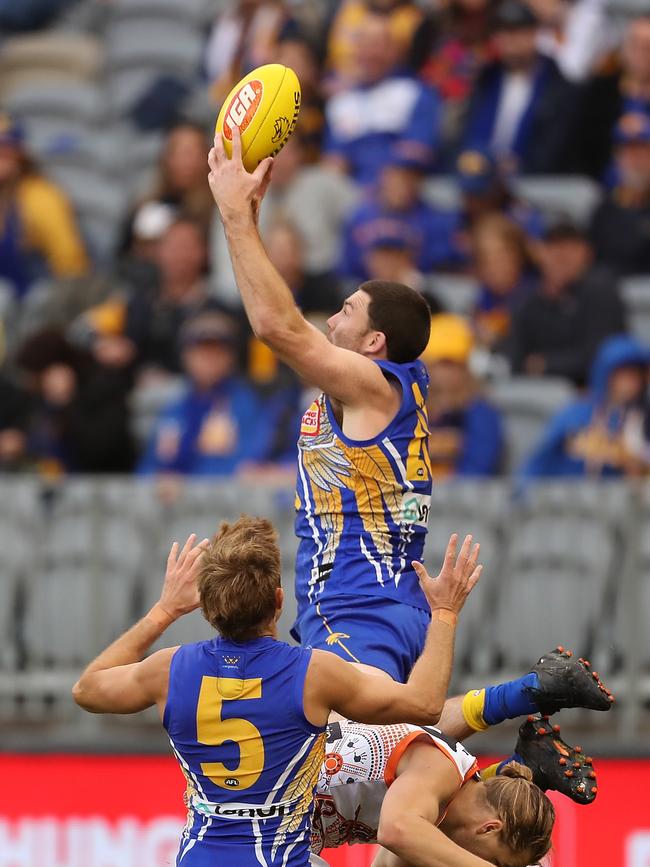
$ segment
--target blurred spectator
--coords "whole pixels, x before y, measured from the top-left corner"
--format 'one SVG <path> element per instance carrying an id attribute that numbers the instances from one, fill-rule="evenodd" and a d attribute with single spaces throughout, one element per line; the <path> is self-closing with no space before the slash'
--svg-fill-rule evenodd
<path id="1" fill-rule="evenodd" d="M 366 280 L 369 276 L 366 259 L 369 252 L 380 238 L 388 236 L 402 237 L 414 254 L 418 270 L 426 275 L 436 268 L 456 266 L 463 259 L 456 245 L 456 234 L 458 227 L 458 217 L 455 213 L 435 210 L 422 199 L 422 188 L 424 167 L 419 161 L 394 155 L 382 171 L 374 194 L 369 194 L 366 200 L 350 217 L 343 231 L 343 250 L 340 270 L 344 277 L 357 280 Z"/>
<path id="2" fill-rule="evenodd" d="M 435 87 L 443 100 L 443 138 L 452 151 L 457 146 L 461 133 L 468 101 L 476 79 L 483 66 L 497 57 L 490 38 L 490 0 L 451 0 L 431 16 L 431 42 L 420 72 L 420 77 L 427 83 Z"/>
<path id="3" fill-rule="evenodd" d="M 206 48 L 205 67 L 215 101 L 220 105 L 231 89 L 244 74 L 259 66 L 276 61 L 277 42 L 283 28 L 288 22 L 288 13 L 282 0 L 236 0 L 217 14 Z"/>
<path id="4" fill-rule="evenodd" d="M 541 274 L 534 293 L 524 300 L 513 317 L 511 361 L 514 372 L 535 375 L 565 376 L 580 385 L 585 382 L 587 373 L 600 344 L 607 336 L 625 331 L 625 311 L 617 290 L 616 278 L 610 270 L 593 265 L 593 250 L 584 232 L 570 224 L 558 224 L 547 231 L 537 251 Z"/>
<path id="5" fill-rule="evenodd" d="M 528 235 L 536 239 L 542 235 L 544 227 L 544 218 L 541 212 L 516 196 L 504 173 L 488 150 L 477 148 L 461 152 L 456 163 L 456 180 L 462 196 L 462 213 L 465 226 L 471 229 L 474 224 L 488 214 L 500 213 L 505 215 L 518 225 Z"/>
<path id="6" fill-rule="evenodd" d="M 54 17 L 67 7 L 79 0 L 22 0 L 18 3 L 13 0 L 0 0 L 0 30 L 10 33 L 15 32 L 36 30 L 48 25 Z"/>
<path id="7" fill-rule="evenodd" d="M 157 201 L 149 201 L 141 205 L 136 212 L 131 225 L 129 246 L 117 264 L 117 276 L 134 289 L 144 289 L 156 279 L 156 263 L 161 240 L 176 218 L 176 210 L 174 206 Z"/>
<path id="8" fill-rule="evenodd" d="M 172 129 L 167 136 L 158 169 L 158 176 L 152 189 L 139 204 L 128 220 L 122 245 L 125 253 L 133 246 L 135 229 L 139 219 L 143 222 L 152 222 L 150 204 L 155 203 L 168 206 L 200 223 L 207 234 L 210 227 L 214 205 L 206 180 L 206 165 L 209 143 L 203 128 L 191 123 L 183 122 Z M 140 215 L 144 209 L 146 218 Z"/>
<path id="9" fill-rule="evenodd" d="M 593 365 L 589 392 L 586 397 L 571 404 L 559 412 L 551 421 L 541 440 L 522 469 L 521 476 L 523 480 L 539 477 L 566 476 L 605 476 L 638 475 L 648 464 L 649 431 L 643 432 L 647 409 L 645 405 L 650 365 L 650 349 L 633 338 L 625 336 L 617 336 L 609 339 L 603 344 Z M 638 434 L 641 430 L 644 441 L 645 459 L 638 458 Z"/>
<path id="10" fill-rule="evenodd" d="M 526 0 L 541 24 L 538 42 L 541 53 L 553 59 L 566 79 L 577 84 L 584 82 L 608 52 L 615 48 L 617 40 L 617 31 L 607 14 L 606 5 L 602 0 Z"/>
<path id="11" fill-rule="evenodd" d="M 30 395 L 0 372 L 0 472 L 4 472 L 25 469 L 27 465 L 27 429 L 31 406 Z"/>
<path id="12" fill-rule="evenodd" d="M 480 284 L 480 293 L 474 313 L 474 325 L 479 345 L 502 354 L 507 354 L 513 313 L 532 292 L 533 280 L 527 239 L 523 231 L 511 220 L 501 214 L 490 214 L 478 221 L 472 232 L 472 245 L 476 274 Z"/>
<path id="13" fill-rule="evenodd" d="M 555 173 L 573 169 L 572 139 L 577 92 L 562 76 L 553 60 L 541 55 L 537 49 L 538 23 L 530 8 L 518 0 L 503 0 L 494 13 L 494 40 L 499 59 L 486 67 L 478 79 L 472 94 L 464 136 L 466 147 L 491 149 L 499 160 L 522 173 Z"/>
<path id="14" fill-rule="evenodd" d="M 157 279 L 145 289 L 138 287 L 131 291 L 127 304 L 125 334 L 137 348 L 137 360 L 140 367 L 162 374 L 179 372 L 181 366 L 178 350 L 178 335 L 183 323 L 202 309 L 208 301 L 205 278 L 207 258 L 207 244 L 201 225 L 189 218 L 180 217 L 171 224 L 159 241 L 156 257 Z"/>
<path id="15" fill-rule="evenodd" d="M 498 410 L 481 396 L 479 386 L 470 371 L 468 364 L 473 344 L 471 329 L 463 318 L 448 314 L 440 314 L 432 318 L 431 338 L 422 358 L 429 372 L 430 382 L 427 404 L 430 431 L 429 450 L 434 478 L 454 476 L 492 476 L 499 473 L 503 451 L 503 438 L 502 421 Z"/>
<path id="16" fill-rule="evenodd" d="M 275 61 L 296 71 L 301 87 L 301 106 L 295 135 L 300 136 L 305 150 L 304 161 L 309 164 L 316 163 L 320 157 L 325 123 L 325 104 L 321 84 L 321 65 L 317 50 L 306 37 L 295 30 L 291 30 L 280 39 L 275 56 Z"/>
<path id="17" fill-rule="evenodd" d="M 616 127 L 616 150 L 615 155 L 618 184 L 599 206 L 594 215 L 591 230 L 591 235 L 599 261 L 618 269 L 621 273 L 632 274 L 650 271 L 650 115 L 632 113 L 623 116 Z"/>
<path id="18" fill-rule="evenodd" d="M 352 87 L 331 97 L 326 108 L 327 132 L 325 149 L 329 164 L 348 173 L 361 184 L 369 184 L 375 181 L 390 158 L 397 144 L 403 155 L 427 164 L 432 164 L 439 142 L 440 100 L 435 91 L 399 68 L 402 50 L 399 40 L 393 35 L 389 15 L 371 14 L 364 19 L 356 33 L 355 70 Z"/>
<path id="19" fill-rule="evenodd" d="M 579 162 L 581 169 L 600 181 L 610 163 L 612 151 L 612 130 L 621 115 L 641 113 L 650 115 L 650 13 L 630 21 L 626 29 L 621 52 L 620 67 L 608 65 L 588 83 L 580 113 Z"/>
<path id="20" fill-rule="evenodd" d="M 16 365 L 25 375 L 27 385 L 33 396 L 32 406 L 27 429 L 27 452 L 44 475 L 56 475 L 66 472 L 93 473 L 117 473 L 131 471 L 133 464 L 134 452 L 129 430 L 128 394 L 131 384 L 130 373 L 109 363 L 101 363 L 90 355 L 77 349 L 57 329 L 43 329 L 29 337 L 17 352 Z"/>
<path id="21" fill-rule="evenodd" d="M 298 135 L 294 135 L 275 159 L 271 184 L 260 209 L 260 228 L 263 236 L 278 222 L 288 221 L 299 228 L 302 244 L 302 252 L 305 274 L 311 278 L 332 278 L 338 262 L 343 222 L 358 200 L 358 192 L 354 184 L 346 177 L 337 172 L 330 171 L 318 164 L 308 165 L 309 144 Z M 239 306 L 240 301 L 220 220 L 216 213 L 211 237 L 212 251 L 213 281 L 218 297 L 227 303 Z"/>
<path id="22" fill-rule="evenodd" d="M 68 277 L 83 274 L 89 266 L 70 204 L 58 187 L 41 175 L 26 151 L 24 133 L 21 127 L 6 115 L 0 114 L 0 275 L 13 285 L 18 296 L 22 296 L 36 279 L 44 277 Z"/>
<path id="23" fill-rule="evenodd" d="M 237 326 L 231 318 L 213 311 L 202 314 L 187 322 L 181 332 L 182 362 L 187 380 L 184 394 L 161 413 L 148 446 L 139 466 L 141 474 L 168 473 L 188 475 L 232 475 L 246 462 L 262 460 L 266 456 L 272 435 L 270 423 L 263 404 L 248 384 L 236 376 L 238 348 Z"/>
<path id="24" fill-rule="evenodd" d="M 398 61 L 404 66 L 417 30 L 423 18 L 423 10 L 411 0 L 342 0 L 329 29 L 327 52 L 327 68 L 334 78 L 332 85 L 334 89 L 354 79 L 357 72 L 357 33 L 370 17 L 377 13 L 386 15 L 389 24 L 391 36 L 398 50 Z"/>

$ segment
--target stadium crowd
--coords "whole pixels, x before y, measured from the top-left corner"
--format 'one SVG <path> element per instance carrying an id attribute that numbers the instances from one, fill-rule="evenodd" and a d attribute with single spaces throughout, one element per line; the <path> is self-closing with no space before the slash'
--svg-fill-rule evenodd
<path id="1" fill-rule="evenodd" d="M 238 0 L 214 4 L 190 80 L 162 70 L 114 122 L 162 140 L 157 170 L 144 189 L 128 181 L 128 200 L 109 255 L 93 243 L 62 184 L 49 174 L 48 148 L 38 147 L 28 119 L 11 110 L 11 84 L 0 90 L 0 310 L 4 331 L 0 380 L 0 467 L 4 472 L 156 474 L 171 482 L 183 475 L 291 474 L 299 419 L 310 399 L 301 383 L 247 328 L 206 176 L 211 124 L 224 97 L 242 74 L 265 62 L 292 65 L 302 81 L 303 107 L 297 132 L 278 157 L 259 223 L 269 255 L 307 315 L 324 328 L 348 291 L 366 279 L 397 280 L 418 288 L 432 305 L 432 337 L 424 358 L 430 373 L 431 458 L 437 476 L 496 476 L 511 468 L 522 477 L 645 474 L 650 463 L 650 348 L 635 336 L 620 281 L 650 272 L 650 14 L 613 19 L 601 0 L 344 0 L 327 3 Z M 576 390 L 519 467 L 507 461 L 508 424 L 490 395 L 492 384 L 510 376 L 565 378 Z M 16 5 L 0 0 L 0 58 L 41 26 L 50 37 L 65 30 L 66 15 L 86 13 L 83 26 L 98 44 L 118 0 L 98 4 L 37 0 Z M 527 200 L 518 181 L 528 176 L 587 176 L 599 185 L 599 202 L 585 223 L 565 209 L 546 210 Z M 440 286 L 455 279 L 476 289 L 464 311 Z M 445 203 L 429 194 L 439 178 L 451 179 L 458 194 Z"/>

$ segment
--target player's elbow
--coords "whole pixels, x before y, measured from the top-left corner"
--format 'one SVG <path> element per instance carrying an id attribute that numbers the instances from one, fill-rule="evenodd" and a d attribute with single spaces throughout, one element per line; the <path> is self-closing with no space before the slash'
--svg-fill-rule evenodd
<path id="1" fill-rule="evenodd" d="M 439 701 L 434 697 L 421 702 L 417 703 L 413 710 L 413 724 L 420 725 L 436 725 L 439 721 L 442 715 L 444 701 Z"/>
<path id="2" fill-rule="evenodd" d="M 301 315 L 296 311 L 287 311 L 286 315 L 266 315 L 251 323 L 255 336 L 269 347 L 277 352 L 287 348 L 299 334 L 306 324 Z"/>
<path id="3" fill-rule="evenodd" d="M 409 837 L 409 825 L 408 818 L 402 814 L 398 813 L 394 813 L 386 817 L 382 814 L 380 818 L 379 827 L 377 833 L 377 841 L 379 845 L 397 855 L 400 855 Z"/>
<path id="4" fill-rule="evenodd" d="M 83 709 L 92 712 L 93 708 L 92 707 L 90 696 L 83 677 L 81 677 L 74 685 L 72 688 L 72 697 L 76 704 Z"/>

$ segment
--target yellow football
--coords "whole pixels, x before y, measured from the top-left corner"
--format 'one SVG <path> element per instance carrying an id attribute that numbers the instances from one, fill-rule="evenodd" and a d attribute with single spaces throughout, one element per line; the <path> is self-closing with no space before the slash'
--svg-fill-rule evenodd
<path id="1" fill-rule="evenodd" d="M 216 123 L 215 134 L 221 133 L 227 155 L 231 158 L 233 127 L 238 127 L 241 133 L 243 165 L 251 173 L 262 160 L 279 152 L 295 129 L 301 105 L 301 91 L 298 77 L 292 69 L 279 64 L 268 64 L 252 71 L 237 84 L 224 101 Z"/>

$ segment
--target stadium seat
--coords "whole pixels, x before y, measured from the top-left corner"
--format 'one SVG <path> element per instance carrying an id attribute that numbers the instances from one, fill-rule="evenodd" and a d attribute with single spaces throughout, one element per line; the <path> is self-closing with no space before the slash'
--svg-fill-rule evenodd
<path id="1" fill-rule="evenodd" d="M 543 652 L 559 644 L 570 646 L 585 656 L 593 650 L 609 600 L 609 590 L 616 581 L 624 550 L 619 528 L 630 508 L 630 491 L 614 482 L 581 482 L 571 481 L 540 483 L 527 493 L 526 499 L 515 504 L 509 527 L 506 578 L 494 628 L 500 647 L 500 658 L 507 667 L 515 670 L 530 663 Z"/>
<path id="2" fill-rule="evenodd" d="M 4 40 L 0 57 L 0 98 L 5 99 L 15 87 L 20 87 L 29 82 L 58 81 L 62 84 L 74 84 L 81 81 L 90 82 L 97 81 L 100 75 L 103 61 L 103 48 L 100 42 L 93 36 L 82 34 L 50 31 L 41 33 L 17 36 Z"/>
<path id="3" fill-rule="evenodd" d="M 429 286 L 429 291 L 438 299 L 444 310 L 461 315 L 471 315 L 475 307 L 479 292 L 479 285 L 474 278 L 462 275 L 437 273 L 432 276 Z"/>
<path id="4" fill-rule="evenodd" d="M 494 382 L 490 388 L 489 396 L 505 415 L 507 442 L 507 465 L 510 470 L 517 468 L 530 453 L 537 443 L 550 417 L 566 405 L 574 395 L 575 391 L 572 385 L 564 379 L 548 377 L 538 378 L 521 376 Z"/>
<path id="5" fill-rule="evenodd" d="M 29 123 L 30 119 L 47 118 L 55 118 L 60 121 L 63 127 L 77 125 L 91 126 L 105 118 L 104 98 L 102 89 L 92 84 L 81 82 L 69 83 L 63 86 L 56 82 L 42 81 L 25 84 L 13 89 L 6 100 L 6 105 L 11 113 Z"/>
<path id="6" fill-rule="evenodd" d="M 199 29 L 179 26 L 178 21 L 167 21 L 152 17 L 114 22 L 107 30 L 107 67 L 109 72 L 130 68 L 150 70 L 154 73 L 173 72 L 183 77 L 190 76 L 198 71 L 203 51 L 203 35 Z"/>
<path id="7" fill-rule="evenodd" d="M 161 411 L 169 404 L 180 396 L 184 387 L 184 381 L 182 377 L 173 377 L 161 381 L 138 387 L 131 393 L 130 402 L 132 423 L 131 424 L 132 433 L 140 444 L 145 445 L 152 432 L 156 421 Z"/>
<path id="8" fill-rule="evenodd" d="M 532 176 L 522 177 L 514 181 L 514 188 L 518 196 L 537 207 L 550 217 L 563 217 L 571 219 L 581 226 L 587 226 L 601 196 L 600 186 L 591 178 L 576 175 L 574 176 Z"/>
<path id="9" fill-rule="evenodd" d="M 634 334 L 640 339 L 650 344 L 650 275 L 638 275 L 626 278 L 621 283 L 621 291 L 628 313 L 629 324 Z"/>
<path id="10" fill-rule="evenodd" d="M 503 524 L 508 502 L 508 488 L 499 482 L 456 480 L 434 486 L 424 562 L 430 574 L 436 575 L 441 567 L 449 537 L 454 532 L 460 535 L 460 543 L 469 532 L 482 544 L 480 558 L 485 567 L 480 583 L 473 592 L 461 615 L 456 644 L 456 659 L 463 670 L 483 671 L 494 661 L 494 636 L 492 630 L 487 628 L 498 600 L 498 593 L 503 571 Z"/>
<path id="11" fill-rule="evenodd" d="M 158 20 L 170 19 L 183 23 L 189 23 L 201 26 L 217 15 L 219 5 L 224 5 L 224 1 L 206 0 L 185 0 L 181 3 L 176 0 L 116 0 L 111 7 L 111 21 L 127 21 L 131 19 L 149 19 L 154 18 Z"/>

